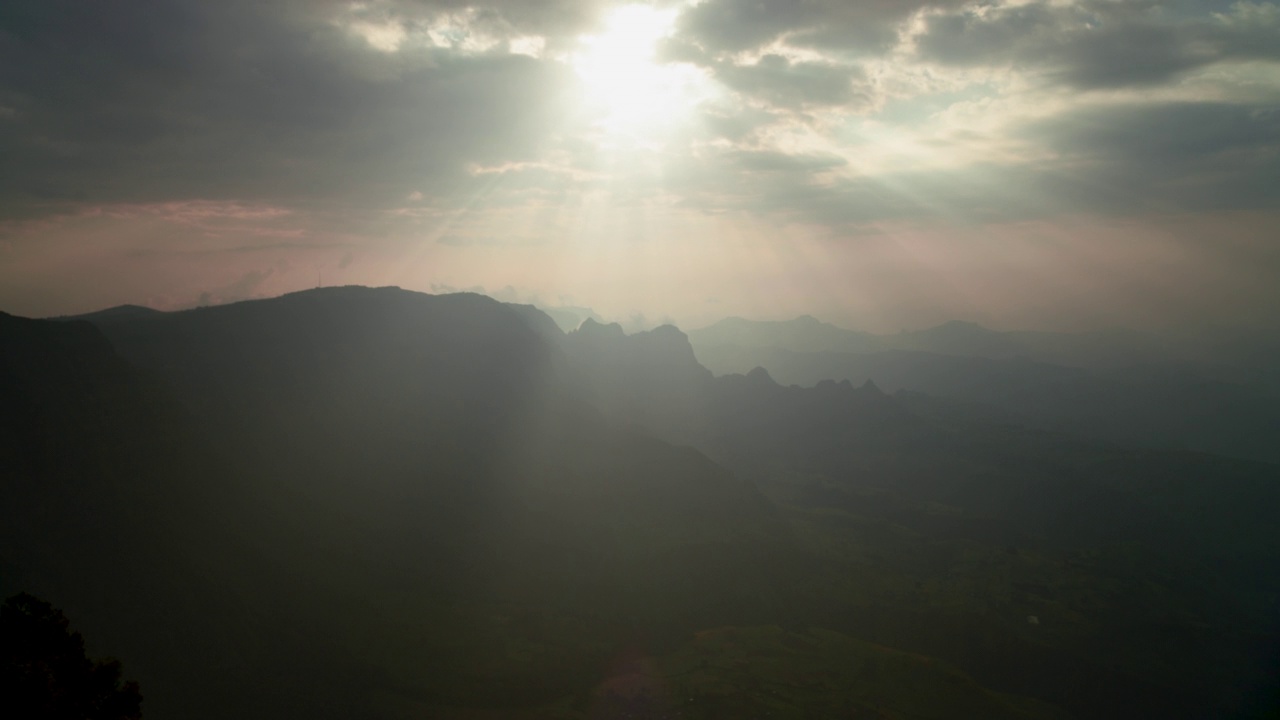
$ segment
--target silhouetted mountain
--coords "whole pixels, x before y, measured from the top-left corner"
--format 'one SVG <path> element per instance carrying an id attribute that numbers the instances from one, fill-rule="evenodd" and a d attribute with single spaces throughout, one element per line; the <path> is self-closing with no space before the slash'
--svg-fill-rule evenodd
<path id="1" fill-rule="evenodd" d="M 778 349 L 750 349 L 722 346 L 698 349 L 700 360 L 717 373 L 735 373 L 756 366 L 768 367 L 782 382 L 810 386 L 828 379 L 843 379 L 858 383 L 874 381 L 891 393 L 904 390 L 996 408 L 1027 425 L 1098 438 L 1157 447 L 1192 449 L 1246 458 L 1280 462 L 1280 447 L 1273 439 L 1280 436 L 1280 398 L 1257 388 L 1210 380 L 1189 369 L 1141 366 L 1118 370 L 1093 370 L 1064 367 L 1022 359 L 998 359 L 903 351 L 863 354 L 818 352 L 801 353 Z"/>
<path id="2" fill-rule="evenodd" d="M 656 436 L 676 442 L 689 442 L 706 423 L 712 374 L 697 362 L 687 338 L 681 331 L 669 325 L 627 336 L 618 324 L 602 324 L 587 318 L 577 330 L 564 336 L 563 346 L 576 375 L 590 392 L 594 402 L 604 413 L 620 421 L 642 426 Z"/>
<path id="3" fill-rule="evenodd" d="M 587 718 L 609 713 L 653 717 L 740 717 L 762 707 L 800 713 L 1012 718 L 1247 717 L 1262 713 L 1274 684 L 1275 598 L 1280 596 L 1280 536 L 1269 514 L 1280 502 L 1275 466 L 1099 443 L 1025 427 L 1011 414 L 975 413 L 953 401 L 901 393 L 880 377 L 796 386 L 772 367 L 715 377 L 696 360 L 689 338 L 672 326 L 633 335 L 589 319 L 567 334 L 542 312 L 473 295 L 430 296 L 395 289 L 346 287 L 173 313 L 108 313 L 83 321 L 35 321 L 0 315 L 0 468 L 0 592 L 26 589 L 60 604 L 147 689 L 147 713 L 165 717 Z M 998 388 L 1026 364 L 1023 392 L 1092 375 L 1020 361 L 982 360 L 991 367 L 963 381 Z M 900 352 L 859 357 L 930 363 L 935 356 Z"/>
<path id="4" fill-rule="evenodd" d="M 905 350 L 951 355 L 1005 359 L 1022 358 L 1079 367 L 1118 367 L 1169 359 L 1172 352 L 1169 343 L 1135 333 L 1118 330 L 1076 334 L 1022 331 L 1004 332 L 991 330 L 971 322 L 953 321 L 925 330 L 878 335 L 848 330 L 804 316 L 788 321 L 754 321 L 730 318 L 689 334 L 699 353 L 726 346 L 754 349 L 773 348 L 798 352 L 870 353 L 882 351 Z"/>
<path id="5" fill-rule="evenodd" d="M 847 631 L 957 662 L 993 685 L 1039 696 L 1090 717 L 1133 715 L 1152 711 L 1196 717 L 1211 707 L 1244 707 L 1240 695 L 1218 695 L 1225 686 L 1266 687 L 1260 664 L 1275 625 L 1249 610 L 1252 620 L 1238 625 L 1224 619 L 1243 597 L 1259 600 L 1280 587 L 1260 569 L 1279 567 L 1280 536 L 1265 530 L 1256 509 L 1280 501 L 1280 486 L 1273 466 L 1241 464 L 1193 454 L 1141 453 L 1018 428 L 1003 415 L 947 407 L 948 413 L 912 397 L 890 398 L 868 377 L 857 390 L 849 381 L 822 380 L 810 388 L 780 386 L 763 367 L 711 379 L 693 377 L 683 348 L 649 356 L 626 349 L 644 335 L 626 337 L 618 327 L 588 326 L 579 341 L 590 341 L 593 361 L 609 357 L 606 387 L 618 389 L 608 411 L 678 441 L 681 436 L 785 503 L 850 514 L 841 521 L 868 533 L 870 557 L 919 568 L 892 567 L 870 572 L 917 577 L 914 591 L 887 605 L 838 610 L 824 621 Z M 983 611 L 950 618 L 920 588 L 933 580 L 921 552 L 953 556 L 955 543 L 989 547 L 996 554 L 1029 552 L 1058 568 L 1037 570 L 1077 578 L 1088 586 L 1113 571 L 1129 575 L 1123 583 L 1135 593 L 1145 582 L 1172 589 L 1173 603 L 1145 601 L 1089 610 L 1100 623 L 1087 631 L 1097 648 L 1117 640 L 1142 660 L 1120 671 L 1098 656 L 1048 651 L 1021 631 L 993 626 Z M 1024 392 L 1051 402 L 1065 403 L 1089 372 L 1034 363 L 899 352 L 867 356 L 910 374 L 912 363 L 943 363 L 937 377 L 960 386 L 1004 388 L 1011 399 Z M 1148 672 L 1162 652 L 1216 658 L 1213 671 L 1197 661 L 1172 676 Z M 1039 618 L 1038 598 L 1055 596 L 1036 580 L 1016 580 L 1015 587 L 1039 587 L 1034 593 L 1016 589 L 1014 605 Z M 664 396 L 645 393 L 666 373 L 683 379 L 685 391 Z M 1179 575 L 1203 573 L 1197 584 L 1219 588 L 1211 598 L 1197 593 Z M 895 549 L 882 523 L 889 523 L 911 549 Z M 1134 552 L 1148 567 L 1115 561 L 1114 552 Z M 1215 628 L 1192 631 L 1185 619 L 1193 615 Z M 1069 688 L 1081 685 L 1101 688 L 1089 699 Z M 1065 386 L 1061 396 L 1045 396 L 1044 387 Z M 1161 636 L 1174 624 L 1183 639 Z M 868 566 L 856 564 L 848 570 L 866 576 Z M 957 622 L 985 629 L 963 632 Z"/>
<path id="6" fill-rule="evenodd" d="M 887 348 L 882 339 L 872 334 L 843 329 L 806 315 L 789 321 L 756 321 L 739 318 L 727 318 L 705 328 L 691 331 L 689 336 L 693 344 L 700 347 L 730 346 L 749 347 L 775 347 L 799 351 L 875 352 Z"/>
<path id="7" fill-rule="evenodd" d="M 993 331 L 974 323 L 961 321 L 951 321 L 936 327 L 920 331 L 902 333 L 891 339 L 894 349 L 931 351 L 947 354 L 980 356 L 985 357 L 1011 357 L 1027 351 L 1018 334 Z"/>
<path id="8" fill-rule="evenodd" d="M 603 320 L 596 312 L 589 308 L 569 306 L 559 306 L 557 307 L 541 307 L 537 309 L 551 319 L 559 328 L 563 332 L 570 332 L 576 330 L 584 321 L 589 319 L 598 322 Z"/>
<path id="9" fill-rule="evenodd" d="M 558 345 L 564 333 L 562 327 L 550 317 L 533 305 L 521 304 L 509 304 L 507 305 L 517 311 L 528 325 L 546 342 L 552 345 Z"/>
<path id="10" fill-rule="evenodd" d="M 312 693 L 308 712 L 346 716 L 377 687 L 399 688 L 380 672 L 387 658 L 340 658 L 326 628 L 377 626 L 405 592 L 446 618 L 455 604 L 592 617 L 593 637 L 676 632 L 715 608 L 718 616 L 751 619 L 771 592 L 759 558 L 786 552 L 774 513 L 756 491 L 695 452 L 611 428 L 564 383 L 563 359 L 518 310 L 477 295 L 429 296 L 389 289 L 333 288 L 266 300 L 144 317 L 101 319 L 100 326 L 140 372 L 122 364 L 91 325 L 4 318 L 5 386 L 31 388 L 32 404 L 58 411 L 62 425 L 38 430 L 40 438 L 137 436 L 151 440 L 118 458 L 26 465 L 18 486 L 5 482 L 6 508 L 27 514 L 101 462 L 121 477 L 156 473 L 129 494 L 151 492 L 166 477 L 184 485 L 162 508 L 104 499 L 95 511 L 78 503 L 55 510 L 75 535 L 78 523 L 118 514 L 147 519 L 128 535 L 167 539 L 159 556 L 98 534 L 51 538 L 39 517 L 18 525 L 5 546 L 16 549 L 16 577 L 77 605 L 117 606 L 137 588 L 96 574 L 78 579 L 84 565 L 32 555 L 39 547 L 83 558 L 129 556 L 160 598 L 186 610 L 161 614 L 151 600 L 139 606 L 157 612 L 148 639 L 202 625 L 216 635 L 188 648 L 207 665 L 204 678 L 182 678 L 181 664 L 153 644 L 126 638 L 137 613 L 101 633 L 136 657 L 151 709 L 163 715 L 277 715 L 296 693 Z M 100 371 L 55 404 L 48 394 L 76 379 L 93 356 L 105 366 L 161 382 L 180 410 L 140 426 L 83 427 L 79 417 L 119 418 L 120 405 L 99 408 Z M 450 698 L 484 682 L 495 701 L 557 694 L 582 672 L 580 665 L 528 668 L 493 685 L 475 664 L 450 662 L 413 686 Z M 418 650 L 425 663 L 448 657 L 442 645 L 463 637 L 447 632 Z M 312 659 L 283 676 L 269 664 L 299 650 Z M 322 692 L 303 689 L 335 673 L 347 676 Z M 90 535 L 100 545 L 95 553 L 82 544 Z M 102 622 L 101 613 L 85 612 L 86 622 Z M 157 440 L 176 427 L 179 440 Z"/>
<path id="11" fill-rule="evenodd" d="M 110 343 L 94 326 L 86 322 L 55 323 L 20 318 L 0 313 L 0 335 L 5 341 L 0 347 L 0 390 L 7 402 L 0 409 L 6 430 L 4 438 L 23 437 L 13 445 L 15 450 L 63 435 L 64 427 L 53 433 L 42 426 L 47 423 L 93 423 L 79 430 L 88 437 L 111 429 L 112 423 L 102 407 L 110 405 L 113 396 L 133 395 L 131 371 L 115 354 Z M 77 416 L 75 410 L 96 410 Z"/>
<path id="12" fill-rule="evenodd" d="M 125 304 L 85 314 L 69 317 L 51 318 L 61 320 L 79 320 L 90 321 L 126 319 L 161 314 L 161 311 L 138 305 Z"/>

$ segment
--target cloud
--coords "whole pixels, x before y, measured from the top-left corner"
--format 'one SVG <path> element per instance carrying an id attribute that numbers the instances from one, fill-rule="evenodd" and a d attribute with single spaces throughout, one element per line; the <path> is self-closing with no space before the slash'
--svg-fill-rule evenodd
<path id="1" fill-rule="evenodd" d="M 1064 3 L 1040 2 L 971 5 L 957 10 L 925 13 L 921 28 L 913 39 L 919 59 L 954 66 L 998 66 L 1039 72 L 1052 81 L 1084 89 L 1150 86 L 1170 81 L 1189 70 L 1220 62 L 1257 59 L 1280 60 L 1280 10 L 1271 4 L 1238 3 L 1223 12 L 1188 15 L 1167 4 L 1143 2 L 1126 3 L 1098 0 Z"/>
<path id="2" fill-rule="evenodd" d="M 718 63 L 714 65 L 715 77 L 729 87 L 751 98 L 761 100 L 778 108 L 799 109 L 815 105 L 867 105 L 870 92 L 864 87 L 855 87 L 855 83 L 865 83 L 866 75 L 860 68 L 825 62 L 794 62 L 780 55 L 767 54 L 750 64 Z"/>
<path id="3" fill-rule="evenodd" d="M 1131 212 L 1143 207 L 1164 210 L 1215 210 L 1275 206 L 1280 199 L 1280 104 L 1254 105 L 1206 102 L 1108 104 L 1088 107 L 1030 124 L 1023 132 L 1063 156 L 1063 165 L 1076 166 L 1092 186 L 1105 188 L 1111 199 L 1107 204 Z"/>
<path id="4" fill-rule="evenodd" d="M 438 244 L 457 247 L 475 247 L 479 246 L 500 247 L 509 242 L 501 238 L 492 236 L 473 236 L 454 234 L 449 234 L 439 237 L 436 241 Z"/>
<path id="5" fill-rule="evenodd" d="M 1148 218 L 1163 214 L 1274 211 L 1280 204 L 1280 4 L 1210 0 L 936 0 L 658 1 L 678 11 L 657 62 L 680 63 L 700 80 L 687 106 L 617 131 L 594 121 L 590 92 L 572 64 L 585 36 L 599 31 L 615 0 L 225 0 L 11 0 L 0 4 L 0 227 L 6 247 L 0 282 L 49 304 L 73 290 L 69 266 L 129 261 L 173 277 L 161 291 L 175 298 L 192 287 L 227 297 L 314 284 L 311 270 L 252 278 L 250 272 L 277 257 L 313 268 L 319 253 L 348 280 L 535 286 L 538 277 L 590 277 L 606 289 L 619 282 L 594 267 L 602 263 L 620 276 L 632 270 L 643 247 L 684 242 L 708 271 L 755 261 L 717 233 L 782 243 L 791 231 L 835 243 L 869 235 L 884 223 L 948 229 L 1069 217 Z M 214 265 L 196 282 L 176 279 L 199 265 Z M 713 289 L 731 307 L 731 287 Z"/>
<path id="6" fill-rule="evenodd" d="M 706 154 L 666 177 L 691 206 L 714 212 L 735 211 L 790 224 L 824 228 L 834 236 L 864 231 L 879 223 L 904 221 L 962 226 L 1082 215 L 1129 216 L 1193 212 L 1215 213 L 1280 206 L 1280 104 L 1169 101 L 1155 102 L 1136 99 L 1091 102 L 1050 114 L 1010 119 L 993 141 L 996 147 L 1035 148 L 1035 158 L 1020 159 L 1018 152 L 940 164 L 925 157 L 912 165 L 890 162 L 869 172 L 859 168 L 867 152 L 846 145 L 839 154 L 760 146 Z M 950 148 L 941 140 L 934 149 L 944 156 Z"/>
<path id="7" fill-rule="evenodd" d="M 0 7 L 0 107 L 8 108 L 0 141 L 0 218 L 14 220 L 94 205 L 200 203 L 288 208 L 302 216 L 344 217 L 354 235 L 392 226 L 376 212 L 400 212 L 399 223 L 412 221 L 405 199 L 427 214 L 482 196 L 488 207 L 567 203 L 606 182 L 615 197 L 648 197 L 675 187 L 693 205 L 716 201 L 764 209 L 857 189 L 914 196 L 886 207 L 943 207 L 980 187 L 993 190 L 982 206 L 1023 194 L 1025 187 L 1002 188 L 994 180 L 955 191 L 945 185 L 972 176 L 1026 178 L 1087 177 L 1094 170 L 1064 164 L 1086 156 L 1079 125 L 1094 116 L 1056 97 L 1059 109 L 1020 132 L 1015 115 L 1003 121 L 1015 130 L 993 149 L 1015 159 L 981 158 L 967 171 L 953 167 L 931 177 L 914 166 L 930 152 L 942 159 L 984 130 L 954 125 L 944 104 L 912 139 L 880 110 L 932 91 L 950 73 L 996 67 L 1079 88 L 1157 87 L 1211 64 L 1278 57 L 1280 12 L 1274 4 L 1052 2 L 966 4 L 916 1 L 760 3 L 755 0 L 708 0 L 684 10 L 662 59 L 700 64 L 732 94 L 707 100 L 698 110 L 699 131 L 661 157 L 671 182 L 642 192 L 645 176 L 613 161 L 603 162 L 569 103 L 578 83 L 568 64 L 513 52 L 515 40 L 539 38 L 547 54 L 592 28 L 607 5 L 585 0 L 420 1 L 217 3 L 177 0 L 85 3 L 68 0 L 15 0 Z M 952 88 L 985 87 L 985 104 L 956 95 L 947 103 L 987 109 L 980 123 L 1018 106 L 1034 107 L 1044 100 L 1017 80 L 951 79 Z M 1245 167 L 1234 181 L 1217 180 L 1216 198 L 1265 199 L 1265 189 L 1243 187 L 1266 171 Z M 1152 162 L 1121 147 L 1104 163 L 1109 177 L 1125 177 L 1119 164 Z M 1162 132 L 1192 143 L 1217 126 L 1159 125 Z M 1268 146 L 1242 114 L 1236 127 L 1257 149 Z M 1130 98 L 1134 110 L 1161 124 L 1158 106 Z M 915 159 L 903 164 L 885 148 L 915 147 Z M 813 182 L 814 173 L 835 173 L 842 182 Z M 742 171 L 805 177 L 736 177 Z"/>
<path id="8" fill-rule="evenodd" d="M 868 2 L 849 2 L 845 0 L 798 0 L 794 2 L 762 2 L 758 0 L 708 0 L 695 6 L 681 18 L 680 34 L 715 55 L 736 53 L 765 47 L 783 38 L 792 46 L 823 49 L 856 56 L 879 54 L 896 45 L 900 24 L 923 8 L 956 6 L 962 3 L 948 0 L 875 0 Z"/>
<path id="9" fill-rule="evenodd" d="M 269 294 L 262 292 L 257 292 L 263 285 L 276 271 L 271 268 L 264 270 L 254 270 L 248 272 L 229 284 L 218 289 L 200 293 L 196 304 L 200 306 L 215 305 L 265 297 Z"/>
<path id="10" fill-rule="evenodd" d="M 392 56 L 376 50 L 328 21 L 325 4 L 202 3 L 190 0 L 84 3 L 61 0 L 17 0 L 0 8 L 0 103 L 15 110 L 0 138 L 0 217 L 49 213 L 79 203 L 251 198 L 259 202 L 339 201 L 364 205 L 395 202 L 415 191 L 439 195 L 465 185 L 468 164 L 492 164 L 530 158 L 564 109 L 557 99 L 572 75 L 565 67 L 503 52 L 469 55 L 428 48 L 406 49 Z M 509 8 L 512 16 L 537 26 L 534 10 Z"/>
<path id="11" fill-rule="evenodd" d="M 836 155 L 813 155 L 791 154 L 774 151 L 739 151 L 732 156 L 742 168 L 750 171 L 767 172 L 799 172 L 803 173 L 820 172 L 846 166 L 848 161 Z"/>

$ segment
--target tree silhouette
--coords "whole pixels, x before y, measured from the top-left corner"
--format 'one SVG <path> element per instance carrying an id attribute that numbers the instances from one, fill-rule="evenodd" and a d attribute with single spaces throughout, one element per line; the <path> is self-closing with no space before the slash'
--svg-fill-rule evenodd
<path id="1" fill-rule="evenodd" d="M 27 720 L 130 720 L 141 718 L 141 695 L 136 682 L 121 682 L 121 666 L 117 660 L 91 660 L 86 657 L 83 636 L 68 629 L 68 620 L 59 609 L 27 593 L 21 593 L 6 600 L 0 610 L 0 715 Z"/>

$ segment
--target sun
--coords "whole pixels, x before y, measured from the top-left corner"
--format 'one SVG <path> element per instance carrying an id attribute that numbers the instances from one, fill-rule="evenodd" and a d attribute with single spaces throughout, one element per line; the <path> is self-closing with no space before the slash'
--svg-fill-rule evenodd
<path id="1" fill-rule="evenodd" d="M 583 83 L 588 109 L 598 116 L 598 125 L 608 131 L 620 134 L 646 134 L 682 120 L 705 93 L 703 85 L 705 78 L 691 66 L 659 62 L 656 57 L 658 44 L 672 34 L 678 10 L 660 9 L 648 5 L 632 4 L 615 9 L 606 18 L 602 33 L 580 38 L 581 50 L 573 55 L 571 63 Z"/>

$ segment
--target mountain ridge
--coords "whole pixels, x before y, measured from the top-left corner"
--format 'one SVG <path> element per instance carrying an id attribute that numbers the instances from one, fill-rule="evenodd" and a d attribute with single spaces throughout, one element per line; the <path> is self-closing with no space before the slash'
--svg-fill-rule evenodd
<path id="1" fill-rule="evenodd" d="M 512 716 L 573 720 L 618 703 L 618 657 L 629 658 L 687 702 L 661 711 L 708 719 L 755 705 L 808 707 L 817 676 L 835 708 L 908 713 L 924 686 L 939 697 L 928 718 L 967 703 L 997 717 L 1202 717 L 1241 714 L 1265 693 L 1280 553 L 1270 510 L 1280 498 L 1272 466 L 1183 451 L 1161 451 L 1083 439 L 882 390 L 883 380 L 822 379 L 807 388 L 758 363 L 718 377 L 700 362 L 691 338 L 672 326 L 629 335 L 592 320 L 565 334 L 537 309 L 480 297 L 355 287 L 323 289 L 178 313 L 102 316 L 93 321 L 0 320 L 0 388 L 22 388 L 47 418 L 35 426 L 16 404 L 0 405 L 0 420 L 33 435 L 0 439 L 0 466 L 21 469 L 21 482 L 0 474 L 0 580 L 55 598 L 136 670 L 151 712 L 180 717 Z M 966 359 L 1002 372 L 1034 362 Z M 771 668 L 767 688 L 748 670 L 763 661 Z"/>

